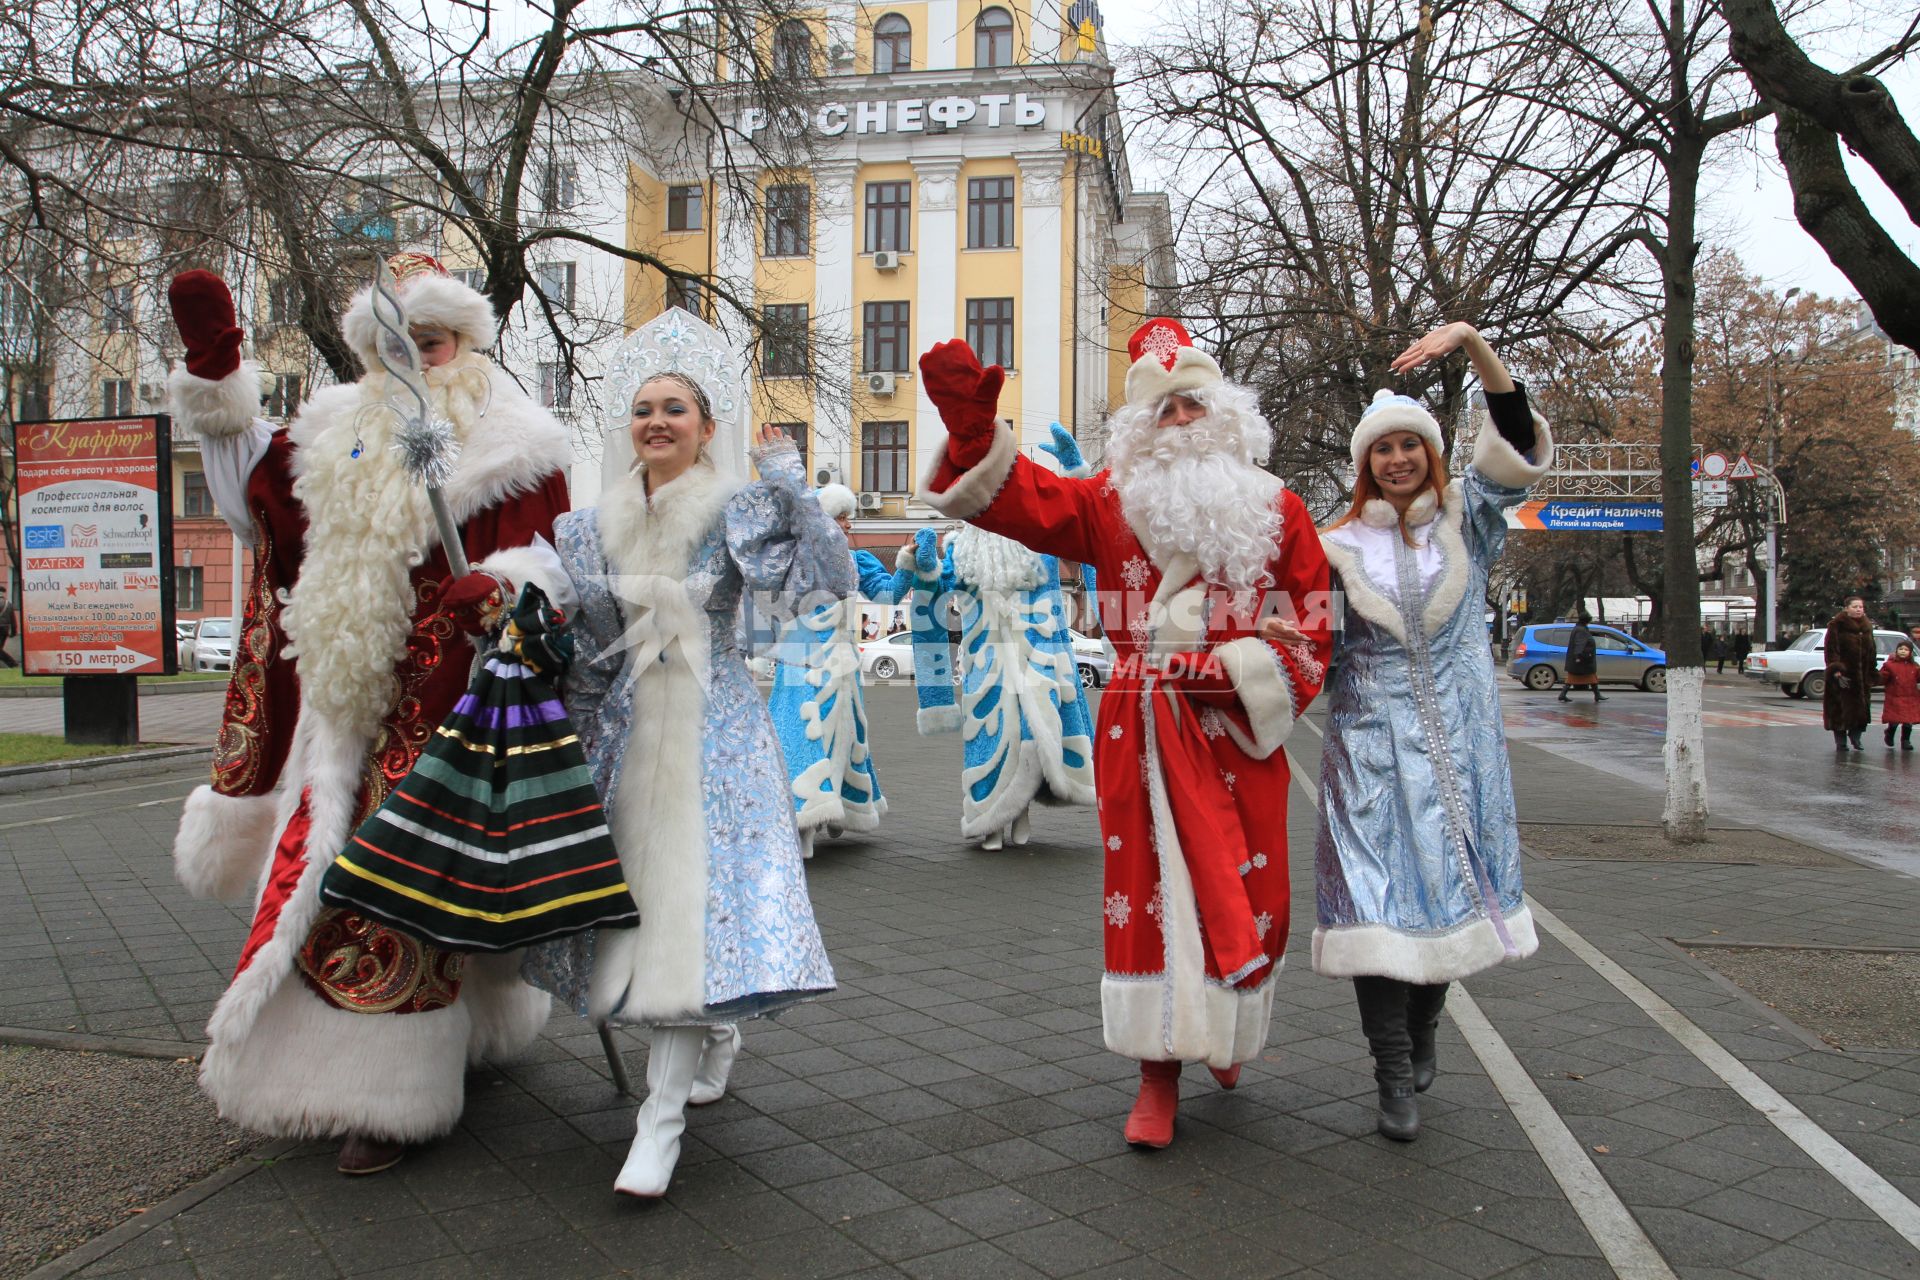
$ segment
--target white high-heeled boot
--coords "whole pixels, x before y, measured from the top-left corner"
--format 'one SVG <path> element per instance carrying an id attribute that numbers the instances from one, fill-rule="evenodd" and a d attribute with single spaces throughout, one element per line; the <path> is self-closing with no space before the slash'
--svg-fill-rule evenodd
<path id="1" fill-rule="evenodd" d="M 680 1152 L 680 1139 L 685 1127 L 685 1107 L 698 1068 L 707 1031 L 704 1027 L 657 1027 L 652 1030 L 647 1075 L 649 1092 L 637 1115 L 636 1136 L 614 1186 L 616 1192 L 643 1198 L 656 1198 L 665 1194 Z"/>
<path id="2" fill-rule="evenodd" d="M 706 1030 L 701 1057 L 688 1100 L 690 1106 L 704 1106 L 718 1102 L 725 1094 L 730 1072 L 742 1042 L 742 1037 L 737 1024 L 723 1024 Z"/>

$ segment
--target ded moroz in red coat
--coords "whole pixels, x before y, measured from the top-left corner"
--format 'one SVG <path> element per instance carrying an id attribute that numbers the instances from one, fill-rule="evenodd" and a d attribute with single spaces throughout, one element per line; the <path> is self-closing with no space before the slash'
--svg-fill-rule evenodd
<path id="1" fill-rule="evenodd" d="M 1282 488 L 1275 501 L 1281 515 L 1280 535 L 1268 565 L 1274 598 L 1289 599 L 1309 642 L 1291 647 L 1269 644 L 1253 634 L 1261 613 L 1230 608 L 1226 591 L 1201 582 L 1188 556 L 1157 564 L 1128 523 L 1106 470 L 1082 480 L 1060 476 L 1020 455 L 1012 432 L 1002 423 L 982 464 L 963 474 L 943 452 L 922 489 L 932 506 L 1044 553 L 1096 566 L 1101 619 L 1119 657 L 1099 705 L 1094 754 L 1101 835 L 1105 847 L 1103 1016 L 1106 1044 L 1114 1052 L 1145 1061 L 1202 1061 L 1221 1070 L 1255 1057 L 1266 1044 L 1276 974 L 1283 961 L 1289 926 L 1287 811 L 1290 773 L 1281 744 L 1320 688 L 1330 654 L 1329 569 L 1309 513 L 1297 495 Z M 1152 674 L 1170 654 L 1203 650 L 1216 654 L 1232 679 L 1238 702 L 1228 708 L 1203 704 Z"/>

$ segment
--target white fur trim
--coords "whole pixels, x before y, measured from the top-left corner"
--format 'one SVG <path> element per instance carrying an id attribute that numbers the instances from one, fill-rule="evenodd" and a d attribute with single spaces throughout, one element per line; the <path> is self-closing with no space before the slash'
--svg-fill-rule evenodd
<path id="1" fill-rule="evenodd" d="M 1210 355 L 1192 346 L 1184 346 L 1179 350 L 1172 369 L 1168 370 L 1157 356 L 1144 354 L 1129 367 L 1124 384 L 1125 402 L 1130 405 L 1140 405 L 1158 401 L 1171 394 L 1189 392 L 1219 384 L 1224 380 L 1219 366 Z"/>
<path id="2" fill-rule="evenodd" d="M 474 570 L 490 573 L 505 580 L 514 589 L 509 602 L 520 588 L 530 583 L 539 589 L 553 606 L 569 614 L 577 607 L 578 597 L 555 548 L 542 536 L 536 535 L 535 541 L 527 546 L 498 550 L 473 566 Z"/>
<path id="3" fill-rule="evenodd" d="M 1387 434 L 1399 431 L 1411 431 L 1418 435 L 1430 445 L 1435 453 L 1444 456 L 1445 452 L 1439 425 L 1430 412 L 1416 404 L 1388 403 L 1364 413 L 1351 438 L 1350 451 L 1352 461 L 1357 471 L 1364 465 L 1363 459 L 1374 443 Z M 1375 402 L 1395 399 L 1392 392 L 1383 389 L 1375 393 Z"/>
<path id="4" fill-rule="evenodd" d="M 1254 988 L 1231 988 L 1208 981 L 1202 990 L 1200 1018 L 1205 1030 L 1197 1043 L 1180 1046 L 1187 1050 L 1207 1049 L 1204 1055 L 1190 1051 L 1179 1055 L 1179 1060 L 1200 1060 L 1222 1070 L 1258 1057 L 1267 1043 L 1278 973 L 1285 957 L 1274 965 L 1274 975 Z M 1101 1003 L 1105 1045 L 1110 1051 L 1139 1060 L 1160 1061 L 1175 1059 L 1165 1048 L 1162 1032 L 1163 980 L 1159 975 L 1119 976 L 1108 974 L 1101 980 Z"/>
<path id="5" fill-rule="evenodd" d="M 429 1141 L 452 1131 L 461 1113 L 471 1023 L 464 996 L 449 1007 L 404 1015 L 355 1013 L 332 1006 L 297 980 L 280 983 L 263 1000 L 248 1035 L 236 1038 L 216 1034 L 203 1059 L 199 1081 L 223 1118 L 263 1135 L 304 1139 L 329 1138 L 352 1133 L 410 1143 Z M 262 952 L 247 972 L 255 972 L 266 957 Z"/>
<path id="6" fill-rule="evenodd" d="M 1440 514 L 1433 523 L 1432 540 L 1443 556 L 1443 567 L 1427 597 L 1422 623 L 1430 636 L 1450 619 L 1463 600 L 1470 570 L 1463 532 L 1464 498 L 1458 481 L 1448 484 Z M 1351 608 L 1405 645 L 1407 636 L 1398 605 L 1367 575 L 1359 552 L 1342 538 L 1339 528 L 1321 533 L 1322 548 Z"/>
<path id="7" fill-rule="evenodd" d="M 484 1061 L 501 1062 L 520 1056 L 539 1036 L 552 1012 L 550 995 L 520 980 L 523 950 L 496 954 L 474 953 L 467 955 L 458 1002 L 468 1010 L 470 1025 L 468 1060 L 470 1066 Z"/>
<path id="8" fill-rule="evenodd" d="M 276 799 L 272 796 L 228 796 L 217 793 L 208 785 L 200 785 L 187 798 L 172 849 L 176 879 L 194 897 L 233 901 L 242 897 L 255 885 L 269 860 L 275 840 Z"/>
<path id="9" fill-rule="evenodd" d="M 420 275 L 403 282 L 397 289 L 409 326 L 438 325 L 466 338 L 472 350 L 483 351 L 494 345 L 497 324 L 491 304 L 479 292 L 447 276 Z M 371 287 L 361 289 L 353 299 L 341 321 L 342 334 L 371 371 L 378 367 L 377 346 L 380 329 L 372 317 Z"/>
<path id="10" fill-rule="evenodd" d="M 1449 932 L 1435 935 L 1412 934 L 1379 924 L 1315 928 L 1312 941 L 1313 969 L 1326 977 L 1382 976 L 1427 985 L 1463 980 L 1509 959 L 1523 959 L 1534 954 L 1539 944 L 1529 906 L 1524 904 L 1504 920 L 1519 954 L 1508 958 L 1491 920 L 1481 916 Z"/>
<path id="11" fill-rule="evenodd" d="M 966 520 L 986 510 L 1005 483 L 1019 454 L 1017 441 L 1003 420 L 996 424 L 994 439 L 987 454 L 977 466 L 959 476 L 947 490 L 937 493 L 931 491 L 931 484 L 946 460 L 945 438 L 936 446 L 932 463 L 923 477 L 918 498 L 947 516 Z"/>
<path id="12" fill-rule="evenodd" d="M 1549 423 L 1538 411 L 1532 411 L 1536 437 L 1532 459 L 1524 457 L 1489 422 L 1479 433 L 1471 466 L 1490 482 L 1510 488 L 1529 488 L 1549 471 L 1554 460 L 1555 449 Z"/>
<path id="13" fill-rule="evenodd" d="M 820 487 L 817 491 L 817 499 L 823 511 L 831 518 L 837 519 L 842 516 L 851 517 L 856 511 L 858 506 L 857 497 L 849 487 L 841 484 L 829 484 Z"/>
<path id="14" fill-rule="evenodd" d="M 1254 759 L 1266 759 L 1281 747 L 1293 730 L 1296 716 L 1291 686 L 1279 657 L 1267 643 L 1255 637 L 1241 637 L 1216 647 L 1214 652 L 1226 670 L 1254 734 L 1252 743 L 1238 743 Z M 1228 725 L 1238 738 L 1237 726 Z"/>
<path id="15" fill-rule="evenodd" d="M 897 549 L 895 560 L 896 572 L 903 571 L 916 570 L 916 543 L 910 542 Z"/>
<path id="16" fill-rule="evenodd" d="M 201 378 L 189 373 L 184 363 L 177 365 L 167 378 L 170 408 L 175 424 L 195 436 L 213 438 L 235 436 L 246 430 L 261 413 L 260 367 L 252 361 L 244 361 L 233 373 L 219 380 Z"/>
<path id="17" fill-rule="evenodd" d="M 963 723 L 963 712 L 958 705 L 922 707 L 917 711 L 916 724 L 919 734 L 926 735 L 959 731 Z"/>

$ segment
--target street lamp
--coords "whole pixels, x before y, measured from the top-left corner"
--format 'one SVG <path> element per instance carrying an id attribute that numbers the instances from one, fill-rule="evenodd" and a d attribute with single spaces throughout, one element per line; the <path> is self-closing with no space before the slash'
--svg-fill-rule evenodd
<path id="1" fill-rule="evenodd" d="M 1765 642 L 1768 650 L 1775 648 L 1777 636 L 1777 533 L 1779 524 L 1784 522 L 1784 494 L 1775 472 L 1777 437 L 1779 423 L 1778 352 L 1777 347 L 1771 354 L 1768 384 L 1768 438 L 1767 471 L 1769 483 L 1773 486 L 1776 501 L 1769 504 L 1766 540 L 1767 559 L 1766 590 L 1766 619 Z M 1776 312 L 1776 322 L 1780 318 L 1787 303 L 1802 291 L 1796 285 L 1786 291 Z"/>

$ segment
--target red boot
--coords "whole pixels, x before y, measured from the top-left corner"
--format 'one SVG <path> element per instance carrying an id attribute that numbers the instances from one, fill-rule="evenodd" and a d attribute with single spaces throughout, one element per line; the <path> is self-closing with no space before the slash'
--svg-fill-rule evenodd
<path id="1" fill-rule="evenodd" d="M 1132 1145 L 1156 1149 L 1168 1147 L 1172 1141 L 1179 1094 L 1179 1078 L 1182 1064 L 1177 1061 L 1141 1061 L 1141 1088 L 1125 1126 L 1125 1140 Z"/>
<path id="2" fill-rule="evenodd" d="M 1215 1080 L 1223 1089 L 1230 1090 L 1235 1088 L 1240 1078 L 1241 1070 L 1241 1064 L 1235 1064 L 1228 1068 L 1222 1069 L 1209 1066 L 1209 1070 Z"/>

